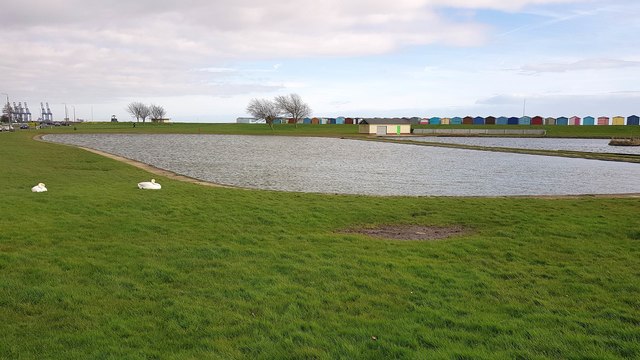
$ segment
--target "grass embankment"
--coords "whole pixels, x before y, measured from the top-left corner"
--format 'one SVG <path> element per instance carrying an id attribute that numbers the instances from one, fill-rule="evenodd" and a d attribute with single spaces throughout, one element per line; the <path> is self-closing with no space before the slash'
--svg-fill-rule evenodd
<path id="1" fill-rule="evenodd" d="M 47 358 L 267 358 L 489 358 L 636 358 L 640 356 L 640 235 L 639 200 L 635 198 L 606 198 L 584 197 L 557 199 L 521 198 L 387 198 L 302 194 L 205 187 L 158 177 L 162 191 L 139 191 L 134 184 L 152 177 L 142 170 L 78 149 L 30 140 L 31 133 L 0 134 L 0 332 L 0 358 L 42 359 Z M 425 225 L 461 225 L 473 231 L 463 237 L 430 242 L 395 242 L 336 232 L 343 228 L 394 223 Z M 42 180 L 49 189 L 49 193 L 31 194 L 30 187 Z"/>
<path id="2" fill-rule="evenodd" d="M 182 133 L 268 135 L 328 136 L 367 136 L 358 133 L 358 125 L 319 125 L 299 124 L 295 126 L 291 124 L 274 125 L 273 131 L 267 125 L 249 124 L 224 124 L 174 123 L 166 124 L 144 123 L 137 123 L 135 128 L 131 122 L 111 123 L 89 123 L 74 124 L 68 127 L 54 127 L 42 130 L 44 132 L 87 132 L 94 133 L 98 132 L 133 133 Z M 547 131 L 546 137 L 590 138 L 635 137 L 640 137 L 640 126 L 538 126 L 490 125 L 486 126 L 474 125 L 440 125 L 436 126 L 422 125 L 413 125 L 413 128 L 466 129 L 543 129 Z"/>

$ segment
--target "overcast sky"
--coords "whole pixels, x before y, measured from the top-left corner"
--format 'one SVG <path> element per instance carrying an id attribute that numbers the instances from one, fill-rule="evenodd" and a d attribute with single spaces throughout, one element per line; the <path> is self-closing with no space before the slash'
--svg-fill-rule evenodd
<path id="1" fill-rule="evenodd" d="M 526 114 L 547 116 L 630 115 L 640 112 L 640 0 L 306 0 L 262 1 L 252 0 L 214 1 L 186 0 L 181 2 L 161 0 L 98 1 L 94 0 L 60 1 L 3 0 L 0 16 L 0 92 L 8 94 L 11 101 L 26 101 L 37 119 L 41 102 L 48 101 L 56 119 L 64 118 L 64 104 L 80 118 L 106 120 L 114 113 L 121 120 L 131 120 L 124 108 L 131 100 L 164 105 L 173 121 L 198 122 L 227 122 L 246 115 L 245 108 L 250 98 L 271 98 L 279 94 L 298 93 L 312 108 L 315 116 L 521 116 L 526 98 Z"/>

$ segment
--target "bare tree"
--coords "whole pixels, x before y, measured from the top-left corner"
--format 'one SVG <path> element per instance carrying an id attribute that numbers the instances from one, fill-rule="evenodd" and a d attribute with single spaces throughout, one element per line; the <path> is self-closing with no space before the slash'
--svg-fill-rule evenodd
<path id="1" fill-rule="evenodd" d="M 307 104 L 302 101 L 301 97 L 297 94 L 290 94 L 288 95 L 280 95 L 275 98 L 275 102 L 278 108 L 281 112 L 285 114 L 289 117 L 293 119 L 297 128 L 297 123 L 305 117 L 311 116 L 311 108 Z"/>
<path id="2" fill-rule="evenodd" d="M 149 106 L 143 104 L 139 112 L 140 117 L 144 123 L 146 118 L 150 116 L 151 112 Z"/>
<path id="3" fill-rule="evenodd" d="M 276 118 L 280 116 L 280 111 L 278 107 L 275 102 L 265 99 L 252 99 L 247 107 L 246 111 L 250 114 L 257 119 L 264 119 L 267 124 L 273 129 L 273 122 Z"/>
<path id="4" fill-rule="evenodd" d="M 142 115 L 144 113 L 144 109 L 148 107 L 144 104 L 140 102 L 133 102 L 128 105 L 126 109 L 128 113 L 135 117 L 137 122 L 142 118 L 144 123 L 144 119 Z M 147 115 L 148 117 L 148 112 Z"/>
<path id="5" fill-rule="evenodd" d="M 152 103 L 149 107 L 150 112 L 151 120 L 157 120 L 162 119 L 164 118 L 166 114 L 166 110 L 161 106 L 153 104 Z"/>

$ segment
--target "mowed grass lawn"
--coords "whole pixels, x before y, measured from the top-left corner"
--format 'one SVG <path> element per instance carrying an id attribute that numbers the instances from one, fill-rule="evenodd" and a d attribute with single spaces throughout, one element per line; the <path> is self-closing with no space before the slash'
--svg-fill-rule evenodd
<path id="1" fill-rule="evenodd" d="M 636 198 L 441 198 L 338 196 L 205 187 L 155 176 L 134 167 L 75 148 L 30 140 L 31 132 L 0 133 L 0 358 L 35 359 L 57 358 L 102 359 L 370 358 L 537 359 L 549 358 L 602 359 L 640 358 L 640 200 Z M 390 241 L 339 232 L 343 229 L 379 224 L 461 225 L 470 230 L 465 236 L 435 241 Z M 154 177 L 164 186 L 160 192 L 137 190 L 136 183 Z M 50 192 L 35 195 L 29 188 L 39 182 L 45 182 Z"/>

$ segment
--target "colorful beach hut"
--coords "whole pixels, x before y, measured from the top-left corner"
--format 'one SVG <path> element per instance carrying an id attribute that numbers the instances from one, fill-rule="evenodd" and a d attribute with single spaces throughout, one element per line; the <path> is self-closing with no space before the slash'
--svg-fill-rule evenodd
<path id="1" fill-rule="evenodd" d="M 419 124 L 423 125 L 427 125 L 429 124 L 429 120 L 428 118 L 424 118 L 420 120 Z"/>
<path id="2" fill-rule="evenodd" d="M 509 117 L 508 120 L 507 124 L 510 125 L 518 125 L 519 121 L 519 118 L 517 117 Z"/>
<path id="3" fill-rule="evenodd" d="M 614 116 L 612 119 L 612 125 L 625 125 L 625 118 L 622 116 Z"/>
<path id="4" fill-rule="evenodd" d="M 507 125 L 508 123 L 508 118 L 504 116 L 499 116 L 501 117 L 496 118 L 496 125 Z"/>
<path id="5" fill-rule="evenodd" d="M 307 117 L 303 119 L 303 124 L 311 124 L 311 120 L 313 119 Z"/>
<path id="6" fill-rule="evenodd" d="M 487 125 L 495 125 L 496 123 L 496 118 L 493 116 L 488 116 L 486 117 L 485 118 L 485 122 L 483 122 Z"/>
<path id="7" fill-rule="evenodd" d="M 577 125 L 577 126 L 581 125 L 581 118 L 577 116 L 572 116 L 569 120 L 569 124 L 572 125 Z"/>
<path id="8" fill-rule="evenodd" d="M 444 117 L 446 118 L 441 118 L 441 125 L 449 125 L 450 123 L 450 118 Z"/>
<path id="9" fill-rule="evenodd" d="M 352 118 L 345 118 L 345 124 L 354 124 L 354 119 Z"/>
<path id="10" fill-rule="evenodd" d="M 463 121 L 464 120 L 460 117 L 452 117 L 450 121 L 450 124 L 453 125 L 461 125 Z"/>
<path id="11" fill-rule="evenodd" d="M 485 121 L 484 117 L 478 116 L 473 118 L 473 124 L 476 125 L 484 125 L 485 123 Z"/>
<path id="12" fill-rule="evenodd" d="M 535 116 L 531 118 L 531 125 L 543 125 L 544 119 L 540 116 Z"/>
<path id="13" fill-rule="evenodd" d="M 520 125 L 531 125 L 531 117 L 527 116 L 523 116 L 519 118 L 518 123 Z"/>
<path id="14" fill-rule="evenodd" d="M 473 123 L 473 117 L 469 116 L 465 116 L 463 119 L 463 124 L 466 125 L 472 125 Z"/>
<path id="15" fill-rule="evenodd" d="M 433 117 L 429 119 L 429 124 L 432 125 L 440 125 L 441 123 L 441 118 L 439 117 Z"/>
<path id="16" fill-rule="evenodd" d="M 338 124 L 345 124 L 345 117 L 340 116 L 335 119 L 335 123 Z"/>
<path id="17" fill-rule="evenodd" d="M 545 117 L 544 124 L 547 125 L 556 125 L 556 118 L 552 117 L 547 117 L 546 119 Z"/>
<path id="18" fill-rule="evenodd" d="M 602 117 L 598 117 L 597 121 L 597 125 L 604 126 L 609 125 L 610 119 L 611 118 L 604 116 L 600 116 Z"/>
<path id="19" fill-rule="evenodd" d="M 556 125 L 568 125 L 569 119 L 566 117 L 558 117 L 556 120 Z"/>
<path id="20" fill-rule="evenodd" d="M 320 118 L 315 117 L 311 119 L 311 123 L 313 124 L 317 124 L 316 125 L 321 123 L 321 122 Z"/>
<path id="21" fill-rule="evenodd" d="M 632 115 L 628 117 L 627 118 L 627 125 L 640 125 L 640 118 L 636 115 Z"/>
<path id="22" fill-rule="evenodd" d="M 582 125 L 587 126 L 591 126 L 595 125 L 595 118 L 592 116 L 587 116 L 582 119 Z"/>

